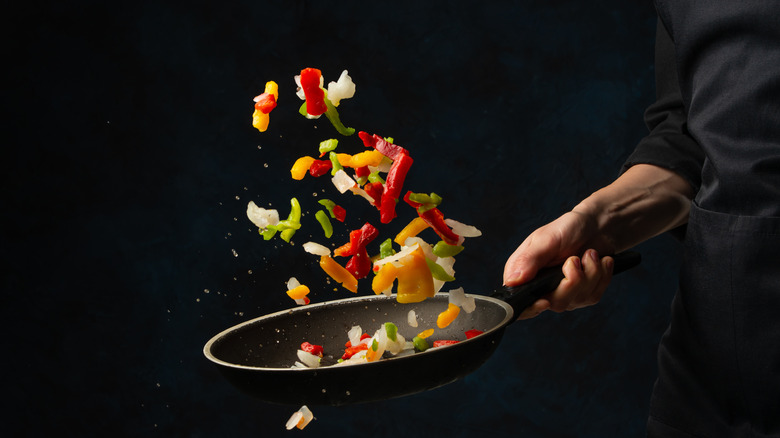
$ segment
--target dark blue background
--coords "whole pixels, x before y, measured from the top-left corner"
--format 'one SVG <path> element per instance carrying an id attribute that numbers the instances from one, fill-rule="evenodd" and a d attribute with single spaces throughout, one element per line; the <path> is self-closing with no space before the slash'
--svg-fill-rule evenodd
<path id="1" fill-rule="evenodd" d="M 320 233 L 313 219 L 317 196 L 336 197 L 324 181 L 290 181 L 289 168 L 297 156 L 311 153 L 319 141 L 337 135 L 326 121 L 308 121 L 299 116 L 292 77 L 304 67 L 319 67 L 330 81 L 347 68 L 357 85 L 357 95 L 339 108 L 348 126 L 394 138 L 416 158 L 406 187 L 442 195 L 446 215 L 481 228 L 485 235 L 471 241 L 456 265 L 458 284 L 471 293 L 488 294 L 500 285 L 504 261 L 531 230 L 554 218 L 615 177 L 624 158 L 645 132 L 642 111 L 654 98 L 652 55 L 655 17 L 651 2 L 595 1 L 451 2 L 320 2 L 287 0 L 227 2 L 199 5 L 188 2 L 66 2 L 29 6 L 9 16 L 3 31 L 11 78 L 4 83 L 3 152 L 3 321 L 6 328 L 4 360 L 11 368 L 4 389 L 10 428 L 31 436 L 264 436 L 486 436 L 573 437 L 642 436 L 655 370 L 655 351 L 676 282 L 677 244 L 666 235 L 642 245 L 643 266 L 615 279 L 599 306 L 560 315 L 551 313 L 510 326 L 497 353 L 475 373 L 454 384 L 419 395 L 350 407 L 312 407 L 317 418 L 305 431 L 285 432 L 284 423 L 297 406 L 272 406 L 243 395 L 226 383 L 202 354 L 202 346 L 213 334 L 241 321 L 291 306 L 283 285 L 292 274 L 313 287 L 316 302 L 349 296 L 325 287 L 323 274 L 299 245 Z M 285 215 L 292 195 L 301 198 L 310 226 L 293 239 L 297 245 L 262 241 L 245 216 L 246 202 L 270 203 Z M 251 127 L 252 99 L 270 79 L 280 83 L 280 105 L 271 113 L 271 128 L 262 135 Z M 356 227 L 376 214 L 353 201 L 347 226 Z M 389 235 L 406 222 L 401 217 L 384 231 Z M 342 140 L 345 148 L 363 148 L 352 138 Z"/>

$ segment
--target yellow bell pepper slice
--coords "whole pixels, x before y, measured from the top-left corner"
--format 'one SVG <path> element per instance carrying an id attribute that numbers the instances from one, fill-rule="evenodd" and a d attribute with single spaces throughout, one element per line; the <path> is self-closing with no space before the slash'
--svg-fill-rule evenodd
<path id="1" fill-rule="evenodd" d="M 358 284 L 357 279 L 348 271 L 329 256 L 321 256 L 320 261 L 320 267 L 332 278 L 348 290 L 356 293 Z"/>
<path id="2" fill-rule="evenodd" d="M 269 123 L 269 114 L 266 114 L 256 109 L 255 109 L 252 116 L 252 126 L 261 132 L 265 132 L 267 130 Z"/>
<path id="3" fill-rule="evenodd" d="M 278 93 L 278 85 L 276 82 L 272 81 L 268 81 L 265 86 L 264 92 L 266 93 L 273 94 L 275 99 L 278 101 L 279 96 Z"/>
<path id="4" fill-rule="evenodd" d="M 309 156 L 304 156 L 299 158 L 298 158 L 290 170 L 292 178 L 295 180 L 302 180 L 308 171 L 315 159 Z"/>
<path id="5" fill-rule="evenodd" d="M 422 231 L 430 226 L 425 220 L 418 216 L 412 220 L 409 224 L 396 235 L 394 242 L 400 245 L 404 245 L 407 238 L 416 236 Z"/>
<path id="6" fill-rule="evenodd" d="M 434 334 L 434 329 L 430 328 L 432 329 L 423 330 L 425 331 L 419 333 L 417 336 L 418 337 L 422 339 L 424 339 L 429 337 Z"/>
<path id="7" fill-rule="evenodd" d="M 372 280 L 372 289 L 375 294 L 379 294 L 392 286 L 397 276 L 398 269 L 391 263 L 385 263 L 379 270 Z"/>
<path id="8" fill-rule="evenodd" d="M 378 150 L 371 150 L 363 152 L 354 155 L 350 155 L 345 153 L 340 153 L 336 155 L 339 162 L 343 167 L 357 168 L 367 166 L 379 166 L 384 157 Z"/>
<path id="9" fill-rule="evenodd" d="M 427 264 L 425 254 L 419 246 L 415 251 L 404 257 L 399 261 L 403 266 L 397 269 L 398 286 L 397 291 L 397 302 L 402 303 L 413 303 L 420 302 L 426 299 L 434 296 L 435 292 L 433 282 L 433 278 Z"/>
<path id="10" fill-rule="evenodd" d="M 449 303 L 447 309 L 439 314 L 437 318 L 437 326 L 442 329 L 448 326 L 458 315 L 460 311 L 460 307 L 454 304 Z"/>
<path id="11" fill-rule="evenodd" d="M 287 291 L 288 296 L 295 300 L 299 299 L 303 299 L 310 291 L 308 287 L 304 285 L 300 285 L 296 287 Z"/>

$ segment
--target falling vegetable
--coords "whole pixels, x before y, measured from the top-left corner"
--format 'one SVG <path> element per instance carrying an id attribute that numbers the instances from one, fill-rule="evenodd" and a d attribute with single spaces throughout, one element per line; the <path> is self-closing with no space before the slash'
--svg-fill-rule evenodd
<path id="1" fill-rule="evenodd" d="M 254 106 L 253 121 L 252 125 L 261 132 L 265 132 L 267 130 L 269 123 L 269 113 L 276 107 L 278 98 L 278 85 L 273 81 L 267 81 L 264 92 L 254 98 L 255 105 Z"/>

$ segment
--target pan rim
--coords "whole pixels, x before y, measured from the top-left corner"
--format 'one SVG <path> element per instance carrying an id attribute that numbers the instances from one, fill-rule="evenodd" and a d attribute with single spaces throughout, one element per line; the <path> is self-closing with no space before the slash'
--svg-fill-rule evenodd
<path id="1" fill-rule="evenodd" d="M 394 360 L 412 356 L 393 357 L 373 362 L 329 366 L 314 368 L 270 367 L 246 366 L 225 361 L 214 356 L 211 351 L 213 345 L 227 334 L 265 319 L 271 319 L 286 314 L 291 314 L 334 305 L 345 302 L 363 302 L 396 300 L 396 294 L 382 295 L 351 297 L 284 309 L 276 312 L 250 319 L 232 326 L 211 337 L 203 347 L 203 352 L 207 359 L 220 366 L 239 370 L 273 372 L 321 373 L 330 370 L 337 370 L 344 367 L 377 365 Z M 490 335 L 505 328 L 512 320 L 514 316 L 514 311 L 511 305 L 500 299 L 488 296 L 475 294 L 467 294 L 478 300 L 486 301 L 497 305 L 505 310 L 505 315 L 502 321 L 477 337 L 461 341 L 458 343 L 478 342 L 480 337 Z M 451 346 L 443 346 L 425 351 L 426 354 L 435 354 Z M 433 297 L 449 297 L 448 293 L 439 292 Z"/>

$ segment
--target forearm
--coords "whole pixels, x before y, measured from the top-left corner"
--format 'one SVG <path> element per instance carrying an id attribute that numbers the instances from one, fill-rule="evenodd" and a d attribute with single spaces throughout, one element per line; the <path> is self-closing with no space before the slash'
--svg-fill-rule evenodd
<path id="1" fill-rule="evenodd" d="M 582 215 L 597 231 L 598 242 L 585 242 L 585 246 L 606 248 L 613 252 L 623 251 L 659 234 L 674 228 L 687 222 L 693 190 L 688 182 L 678 174 L 660 167 L 644 164 L 638 164 L 630 168 L 611 184 L 597 191 L 577 205 L 571 212 Z"/>

